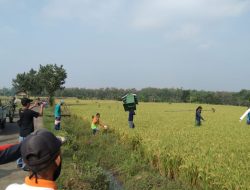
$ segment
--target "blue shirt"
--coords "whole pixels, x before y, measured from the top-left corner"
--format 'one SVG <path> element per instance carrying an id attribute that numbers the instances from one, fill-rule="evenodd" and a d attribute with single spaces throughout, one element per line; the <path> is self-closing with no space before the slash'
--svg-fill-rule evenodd
<path id="1" fill-rule="evenodd" d="M 247 115 L 247 121 L 250 121 L 250 111 Z"/>
<path id="2" fill-rule="evenodd" d="M 196 120 L 199 121 L 204 120 L 202 116 L 201 115 L 201 110 L 197 110 L 196 113 Z"/>
<path id="3" fill-rule="evenodd" d="M 61 117 L 61 106 L 58 102 L 58 104 L 56 104 L 54 112 L 54 116 L 57 117 Z"/>

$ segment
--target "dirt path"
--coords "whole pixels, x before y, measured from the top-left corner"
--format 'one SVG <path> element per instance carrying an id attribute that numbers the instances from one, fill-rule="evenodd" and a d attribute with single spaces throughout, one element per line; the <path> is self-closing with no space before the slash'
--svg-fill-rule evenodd
<path id="1" fill-rule="evenodd" d="M 4 165 L 0 165 L 0 189 L 3 190 L 10 184 L 15 183 L 23 183 L 25 176 L 29 173 L 22 171 L 23 170 L 17 168 L 16 162 L 12 162 Z M 5 144 L 18 142 L 19 131 L 18 127 L 16 123 L 8 123 L 7 122 L 6 127 L 4 130 L 0 131 L 0 145 Z M 34 120 L 35 128 L 41 128 L 43 125 L 42 118 L 39 118 Z"/>

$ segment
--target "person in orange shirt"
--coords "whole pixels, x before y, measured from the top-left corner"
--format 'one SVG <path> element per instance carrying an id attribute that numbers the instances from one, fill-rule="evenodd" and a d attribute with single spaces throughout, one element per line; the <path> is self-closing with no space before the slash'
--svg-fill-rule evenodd
<path id="1" fill-rule="evenodd" d="M 92 116 L 92 119 L 91 128 L 94 136 L 96 134 L 99 129 L 99 125 L 100 126 L 104 128 L 106 127 L 100 122 L 100 113 L 98 113 L 94 116 Z"/>

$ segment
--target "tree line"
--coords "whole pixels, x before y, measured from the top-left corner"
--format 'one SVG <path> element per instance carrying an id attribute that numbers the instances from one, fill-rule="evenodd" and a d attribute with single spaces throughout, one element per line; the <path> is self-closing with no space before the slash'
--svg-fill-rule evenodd
<path id="1" fill-rule="evenodd" d="M 219 92 L 192 90 L 186 90 L 178 88 L 144 88 L 140 90 L 134 89 L 105 88 L 96 89 L 76 88 L 63 88 L 65 89 L 56 90 L 54 95 L 58 97 L 76 97 L 80 99 L 90 99 L 111 100 L 115 100 L 120 101 L 122 96 L 130 92 L 137 94 L 139 101 L 144 102 L 158 102 L 181 103 L 194 103 L 215 104 L 225 105 L 250 106 L 250 90 L 246 90 L 244 89 L 239 92 Z M 0 91 L 0 96 L 12 96 L 16 94 L 17 89 L 13 88 L 2 88 Z M 35 90 L 30 92 L 30 95 L 35 96 L 44 96 L 49 95 L 43 90 L 37 91 Z"/>
<path id="2" fill-rule="evenodd" d="M 250 100 L 250 90 L 246 90 L 244 89 L 239 92 L 217 92 L 198 90 L 187 90 L 179 88 L 144 88 L 140 90 L 134 89 L 129 89 L 107 88 L 94 89 L 78 88 L 67 88 L 55 92 L 56 96 L 67 97 L 76 97 L 80 99 L 90 99 L 113 100 L 121 100 L 121 97 L 125 95 L 126 93 L 131 92 L 137 94 L 139 101 L 146 102 L 158 102 L 181 103 L 181 102 L 188 103 L 198 103 L 211 104 L 230 105 L 245 106 L 249 106 Z"/>
<path id="3" fill-rule="evenodd" d="M 49 96 L 52 104 L 53 96 L 62 97 L 76 97 L 80 99 L 89 99 L 112 100 L 121 100 L 121 97 L 130 92 L 137 94 L 139 101 L 144 102 L 160 102 L 179 103 L 183 102 L 188 103 L 194 103 L 215 104 L 226 105 L 249 106 L 250 100 L 250 90 L 243 89 L 239 92 L 230 92 L 216 91 L 218 92 L 199 90 L 190 90 L 179 88 L 154 88 L 132 89 L 110 88 L 91 89 L 83 88 L 64 88 L 65 81 L 67 77 L 66 71 L 61 64 L 61 66 L 58 66 L 55 64 L 49 64 L 44 66 L 40 65 L 38 72 L 32 68 L 30 71 L 22 73 L 17 74 L 15 78 L 11 81 L 13 86 L 11 89 L 5 88 L 0 89 L 0 96 L 9 96 L 14 95 L 17 91 L 22 91 L 26 92 L 29 96 Z"/>
<path id="4" fill-rule="evenodd" d="M 32 96 L 49 96 L 50 103 L 53 104 L 53 101 L 56 90 L 63 89 L 64 87 L 66 77 L 67 79 L 67 74 L 65 69 L 61 66 L 63 65 L 59 66 L 55 64 L 48 64 L 44 66 L 40 64 L 39 70 L 37 71 L 32 68 L 30 71 L 22 73 L 17 74 L 15 78 L 12 81 L 13 88 L 14 88 L 16 92 L 22 91 Z"/>

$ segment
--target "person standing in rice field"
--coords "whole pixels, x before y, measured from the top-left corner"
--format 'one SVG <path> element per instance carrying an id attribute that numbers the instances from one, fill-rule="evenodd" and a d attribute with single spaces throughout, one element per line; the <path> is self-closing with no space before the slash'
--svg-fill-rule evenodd
<path id="1" fill-rule="evenodd" d="M 136 115 L 134 110 L 130 110 L 129 112 L 128 121 L 129 127 L 133 129 L 134 127 L 135 129 L 134 121 L 133 123 L 134 115 Z"/>
<path id="2" fill-rule="evenodd" d="M 55 130 L 60 130 L 61 128 L 61 124 L 60 126 L 61 120 L 61 107 L 64 103 L 63 99 L 62 101 L 61 99 L 60 102 L 56 104 L 54 112 L 55 120 L 55 124 L 54 126 Z"/>
<path id="3" fill-rule="evenodd" d="M 247 115 L 247 125 L 250 125 L 250 111 Z M 249 108 L 250 108 L 250 107 L 249 106 Z"/>
<path id="4" fill-rule="evenodd" d="M 201 106 L 198 106 L 196 110 L 195 118 L 195 122 L 196 126 L 201 126 L 201 120 L 205 121 L 203 117 L 201 116 L 202 108 Z"/>

